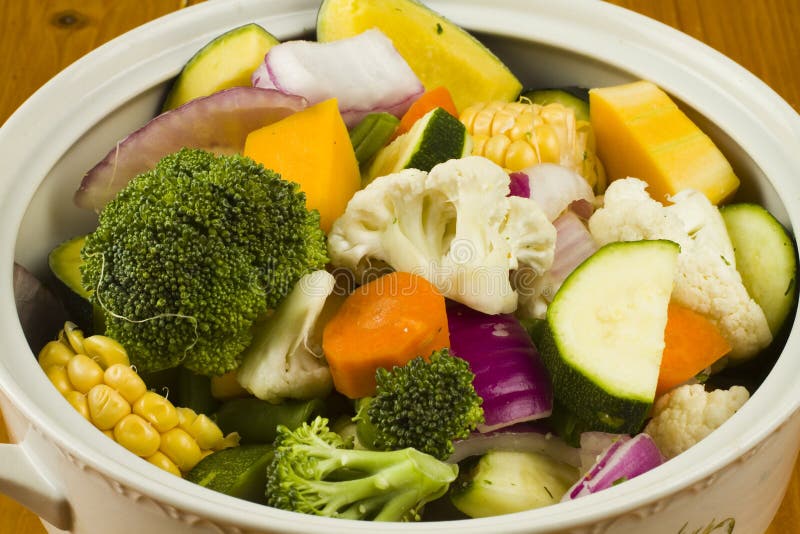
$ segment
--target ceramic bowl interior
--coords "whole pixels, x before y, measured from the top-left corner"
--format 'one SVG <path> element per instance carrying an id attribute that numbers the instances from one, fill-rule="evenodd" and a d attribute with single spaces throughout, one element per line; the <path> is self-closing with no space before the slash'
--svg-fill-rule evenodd
<path id="1" fill-rule="evenodd" d="M 651 21 L 598 2 L 579 2 L 581 11 L 545 0 L 509 0 L 487 3 L 440 0 L 428 4 L 473 31 L 518 74 L 526 87 L 600 86 L 647 78 L 664 87 L 723 150 L 744 182 L 738 198 L 762 203 L 796 234 L 800 196 L 795 179 L 800 173 L 800 130 L 790 108 L 751 75 L 694 40 Z M 197 6 L 141 28 L 89 55 L 45 86 L 0 131 L 0 160 L 10 162 L 0 174 L 0 209 L 4 222 L 0 231 L 0 252 L 47 279 L 46 254 L 61 241 L 92 229 L 97 216 L 75 207 L 70 200 L 84 173 L 121 139 L 156 114 L 168 84 L 188 57 L 222 31 L 247 22 L 258 22 L 281 39 L 312 35 L 318 2 L 311 0 L 271 2 L 269 11 L 255 0 L 237 0 Z M 164 474 L 123 451 L 94 439 L 97 435 L 50 386 L 26 347 L 9 294 L 10 266 L 3 267 L 7 288 L 3 302 L 3 334 L 13 348 L 1 359 L 0 385 L 13 404 L 20 406 L 34 424 L 49 431 L 60 444 L 88 462 L 107 464 L 105 470 L 132 486 L 190 509 L 208 511 L 223 517 L 235 510 L 243 525 L 265 525 L 264 508 L 213 493 Z M 728 424 L 692 450 L 649 474 L 584 500 L 525 513 L 527 525 L 570 525 L 593 516 L 630 508 L 647 499 L 662 496 L 729 463 L 769 433 L 798 407 L 788 377 L 800 374 L 800 351 L 793 333 L 781 358 L 751 401 Z M 296 517 L 276 511 L 270 525 L 292 525 Z M 501 530 L 512 525 L 499 517 L 492 525 Z M 396 528 L 415 529 L 414 524 Z"/>

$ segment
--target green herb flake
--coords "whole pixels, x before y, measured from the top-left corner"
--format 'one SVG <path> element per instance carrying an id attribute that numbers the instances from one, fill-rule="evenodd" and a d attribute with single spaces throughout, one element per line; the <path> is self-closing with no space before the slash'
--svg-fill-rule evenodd
<path id="1" fill-rule="evenodd" d="M 436 26 L 436 32 L 439 36 L 440 35 L 444 32 L 442 25 L 439 23 L 437 23 Z"/>
<path id="2" fill-rule="evenodd" d="M 629 479 L 625 476 L 624 476 L 617 479 L 612 482 L 612 486 L 616 486 L 628 480 Z"/>

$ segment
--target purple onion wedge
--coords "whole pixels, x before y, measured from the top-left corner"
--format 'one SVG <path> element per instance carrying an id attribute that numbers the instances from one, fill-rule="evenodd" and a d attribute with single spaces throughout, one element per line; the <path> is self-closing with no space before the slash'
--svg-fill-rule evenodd
<path id="1" fill-rule="evenodd" d="M 550 377 L 537 351 L 525 329 L 515 317 L 509 314 L 489 315 L 479 312 L 461 304 L 449 301 L 447 305 L 448 323 L 452 352 L 468 362 L 475 377 L 473 384 L 477 393 L 483 400 L 485 422 L 477 428 L 481 432 L 488 432 L 518 423 L 540 419 L 551 415 L 553 394 Z"/>
<path id="2" fill-rule="evenodd" d="M 664 463 L 664 458 L 650 436 L 646 434 L 639 434 L 631 438 L 627 436 L 622 436 L 611 444 L 598 458 L 596 462 L 580 480 L 567 491 L 561 501 L 566 501 L 595 493 L 636 477 Z"/>
<path id="3" fill-rule="evenodd" d="M 204 149 L 220 154 L 232 154 L 241 152 L 247 135 L 252 131 L 282 119 L 307 107 L 307 101 L 301 97 L 282 94 L 276 91 L 249 87 L 236 87 L 193 100 L 179 107 L 161 114 L 117 143 L 106 156 L 85 175 L 74 197 L 75 204 L 79 207 L 99 211 L 110 200 L 134 177 L 153 168 L 163 157 L 184 147 Z"/>
<path id="4" fill-rule="evenodd" d="M 509 174 L 510 181 L 509 186 L 510 189 L 509 196 L 514 196 L 526 198 L 530 198 L 531 194 L 530 182 L 528 175 L 522 172 L 513 172 Z"/>

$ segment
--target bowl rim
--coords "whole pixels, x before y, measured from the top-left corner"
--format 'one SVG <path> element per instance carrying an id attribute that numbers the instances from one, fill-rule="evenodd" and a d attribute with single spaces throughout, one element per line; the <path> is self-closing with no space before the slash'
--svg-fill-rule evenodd
<path id="1" fill-rule="evenodd" d="M 800 172 L 800 156 L 790 149 L 800 145 L 800 116 L 771 89 L 736 63 L 696 40 L 661 23 L 610 4 L 592 1 L 505 0 L 483 1 L 431 0 L 428 5 L 471 30 L 530 40 L 579 53 L 618 66 L 638 77 L 654 79 L 665 90 L 704 112 L 741 146 L 758 147 L 755 160 L 779 192 L 789 215 L 790 229 L 798 236 L 800 186 L 790 180 L 789 171 Z M 0 229 L 0 251 L 13 257 L 23 215 L 39 184 L 59 158 L 84 132 L 119 104 L 177 74 L 191 46 L 196 50 L 226 27 L 258 19 L 268 28 L 296 28 L 298 19 L 307 21 L 320 3 L 315 0 L 230 0 L 202 3 L 157 19 L 104 44 L 54 77 L 26 101 L 0 128 L 0 160 L 12 162 L 0 181 L 0 210 L 8 223 Z M 768 437 L 798 410 L 800 395 L 790 380 L 800 369 L 800 358 L 781 357 L 757 394 L 727 424 L 691 449 L 655 471 L 599 494 L 551 507 L 498 517 L 456 522 L 386 525 L 386 532 L 459 528 L 471 532 L 502 528 L 504 532 L 521 532 L 530 528 L 568 528 L 610 518 L 672 495 L 727 465 Z M 0 367 L 0 391 L 51 442 L 98 473 L 183 510 L 224 523 L 254 528 L 269 526 L 291 532 L 306 532 L 312 525 L 338 532 L 371 529 L 368 523 L 302 516 L 220 495 L 162 472 L 108 442 L 93 440 L 97 432 L 64 405 L 53 411 L 60 397 L 31 362 L 30 369 L 11 372 L 4 362 Z M 13 353 L 31 355 L 17 320 L 12 298 L 0 304 L 0 329 Z M 797 316 L 783 354 L 800 355 Z M 44 131 L 66 132 L 46 149 L 35 153 Z M 7 295 L 11 295 L 11 263 L 1 265 Z M 728 116 L 731 109 L 741 109 L 739 117 Z M 85 113 L 80 107 L 91 100 L 93 104 Z M 13 180 L 17 173 L 32 180 Z"/>

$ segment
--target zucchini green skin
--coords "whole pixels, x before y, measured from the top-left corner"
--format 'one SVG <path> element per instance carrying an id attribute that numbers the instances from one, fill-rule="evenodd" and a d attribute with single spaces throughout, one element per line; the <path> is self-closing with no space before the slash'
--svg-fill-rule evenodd
<path id="1" fill-rule="evenodd" d="M 412 168 L 428 172 L 436 165 L 445 161 L 462 157 L 465 152 L 464 148 L 467 144 L 467 132 L 465 126 L 448 112 L 442 108 L 436 108 L 428 120 L 422 135 L 412 155 L 405 163 L 403 168 Z M 461 141 L 455 143 L 456 139 Z"/>
<path id="2" fill-rule="evenodd" d="M 549 307 L 546 324 L 536 324 L 532 331 L 545 366 L 551 375 L 555 400 L 566 408 L 586 430 L 633 434 L 639 431 L 654 400 L 658 368 L 663 347 L 663 332 L 679 249 L 678 244 L 665 240 L 608 243 L 586 260 L 567 277 Z M 634 323 L 637 327 L 632 334 L 631 327 Z M 578 328 L 575 321 L 583 321 Z M 603 318 L 608 312 L 610 319 Z"/>
<path id="3" fill-rule="evenodd" d="M 226 401 L 215 413 L 213 418 L 224 434 L 239 432 L 242 444 L 271 444 L 277 436 L 277 426 L 282 425 L 293 431 L 303 423 L 311 420 L 318 415 L 326 415 L 326 403 L 320 399 L 301 401 L 288 400 L 280 404 L 274 404 L 255 398 L 242 398 Z"/>
<path id="4" fill-rule="evenodd" d="M 748 293 L 759 305 L 763 310 L 773 336 L 778 334 L 797 304 L 797 248 L 792 237 L 778 220 L 762 206 L 750 203 L 736 203 L 721 207 L 720 212 L 724 221 L 735 252 L 736 265 Z"/>
<path id="5" fill-rule="evenodd" d="M 95 313 L 91 298 L 91 292 L 86 290 L 82 285 L 80 268 L 83 263 L 81 252 L 86 236 L 82 235 L 68 240 L 60 244 L 52 250 L 48 256 L 48 265 L 57 282 L 52 289 L 62 302 L 72 321 L 80 325 L 86 334 L 103 332 L 102 313 Z"/>
<path id="6" fill-rule="evenodd" d="M 185 477 L 189 481 L 221 493 L 253 502 L 267 504 L 264 489 L 266 485 L 266 467 L 275 454 L 272 445 L 244 445 L 237 447 L 225 449 L 215 452 L 201 460 Z"/>
<path id="7" fill-rule="evenodd" d="M 223 89 L 250 84 L 249 76 L 263 59 L 269 48 L 279 43 L 278 39 L 257 24 L 250 23 L 232 29 L 218 36 L 201 48 L 189 59 L 173 82 L 165 98 L 162 108 L 162 112 L 176 108 L 195 98 L 202 97 Z M 259 43 L 258 54 L 254 49 L 255 42 Z"/>
<path id="8" fill-rule="evenodd" d="M 530 99 L 532 103 L 543 105 L 551 103 L 559 103 L 573 110 L 577 120 L 590 121 L 588 97 L 588 91 L 586 99 L 581 98 L 566 89 L 538 89 L 524 92 L 521 97 Z"/>
<path id="9" fill-rule="evenodd" d="M 639 432 L 653 403 L 636 399 L 619 397 L 613 392 L 607 390 L 594 383 L 579 370 L 568 364 L 559 354 L 559 348 L 549 325 L 545 325 L 540 331 L 538 348 L 544 364 L 551 376 L 555 397 L 576 419 L 583 432 L 590 430 L 613 433 L 634 434 Z M 575 414 L 591 414 L 591 417 L 580 417 Z"/>

